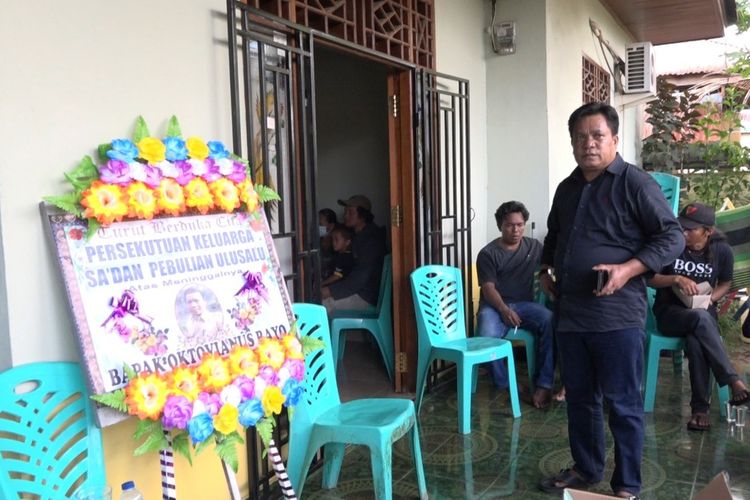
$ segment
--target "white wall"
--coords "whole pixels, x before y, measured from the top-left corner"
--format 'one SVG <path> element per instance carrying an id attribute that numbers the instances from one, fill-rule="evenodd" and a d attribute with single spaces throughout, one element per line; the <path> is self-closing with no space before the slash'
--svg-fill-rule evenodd
<path id="1" fill-rule="evenodd" d="M 42 360 L 77 359 L 73 327 L 51 248 L 45 238 L 37 206 L 43 195 L 63 194 L 62 173 L 74 167 L 84 154 L 94 154 L 97 145 L 119 137 L 130 137 L 136 116 L 142 113 L 155 135 L 162 135 L 167 119 L 178 112 L 184 133 L 232 142 L 228 98 L 225 0 L 194 0 L 184 6 L 168 0 L 134 0 L 124 3 L 83 0 L 56 1 L 42 0 L 35 2 L 4 2 L 0 19 L 0 133 L 3 153 L 0 157 L 0 221 L 4 254 L 0 270 L 7 284 L 7 307 L 2 292 L 0 308 L 7 311 L 9 326 L 5 329 L 0 316 L 0 350 L 4 344 L 3 333 L 8 334 L 13 365 Z"/>
<path id="2" fill-rule="evenodd" d="M 337 199 L 345 199 L 354 194 L 364 194 L 371 200 L 376 224 L 385 226 L 389 219 L 389 166 L 387 78 L 387 69 L 384 65 L 345 53 L 316 48 L 315 57 L 318 171 L 317 198 L 319 208 L 332 208 L 342 221 L 343 207 L 337 204 Z"/>
<path id="3" fill-rule="evenodd" d="M 602 5 L 598 0 L 572 0 L 564 1 L 548 0 L 547 5 L 547 67 L 549 152 L 550 162 L 548 185 L 552 196 L 558 183 L 575 168 L 567 125 L 569 114 L 582 104 L 581 92 L 582 58 L 584 54 L 606 69 L 607 63 L 597 40 L 592 33 L 589 24 L 589 19 L 594 20 L 599 26 L 604 37 L 624 60 L 624 45 L 632 41 L 629 35 Z M 635 162 L 636 134 L 636 115 L 634 107 L 623 113 L 619 95 L 611 104 L 619 110 L 621 124 L 620 149 L 626 161 Z"/>
<path id="4" fill-rule="evenodd" d="M 485 54 L 487 59 L 487 116 L 488 172 L 487 229 L 489 239 L 498 235 L 498 230 L 492 214 L 501 203 L 511 200 L 522 201 L 531 212 L 526 234 L 531 237 L 534 222 L 534 237 L 539 237 L 546 221 L 550 201 L 548 191 L 549 140 L 547 127 L 548 105 L 545 18 L 545 0 L 498 0 L 495 22 L 516 21 L 516 50 L 514 54 L 501 56 L 492 51 L 488 35 L 484 37 Z M 485 17 L 487 26 L 491 20 L 490 2 L 485 2 Z"/>
<path id="5" fill-rule="evenodd" d="M 468 79 L 470 96 L 470 121 L 471 205 L 476 215 L 472 223 L 472 250 L 475 255 L 487 241 L 487 217 L 493 220 L 492 214 L 496 207 L 489 209 L 487 203 L 487 174 L 488 170 L 486 125 L 487 115 L 487 78 L 485 70 L 486 60 L 484 47 L 486 22 L 484 16 L 485 0 L 435 0 L 436 22 L 436 69 L 440 72 Z"/>

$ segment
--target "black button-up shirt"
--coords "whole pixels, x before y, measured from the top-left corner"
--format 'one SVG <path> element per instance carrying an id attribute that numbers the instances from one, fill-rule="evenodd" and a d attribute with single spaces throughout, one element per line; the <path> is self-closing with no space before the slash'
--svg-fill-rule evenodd
<path id="1" fill-rule="evenodd" d="M 682 252 L 685 242 L 681 229 L 657 183 L 644 171 L 623 161 L 619 154 L 605 171 L 591 182 L 586 181 L 579 167 L 557 187 L 548 219 L 548 232 L 544 244 L 542 264 L 554 267 L 557 282 L 556 327 L 558 331 L 604 332 L 634 327 L 644 328 L 646 313 L 645 276 L 635 277 L 611 296 L 596 297 L 593 292 L 596 286 L 596 272 L 591 268 L 598 264 L 621 264 L 633 258 L 640 260 L 651 272 L 657 272 L 670 263 Z"/>

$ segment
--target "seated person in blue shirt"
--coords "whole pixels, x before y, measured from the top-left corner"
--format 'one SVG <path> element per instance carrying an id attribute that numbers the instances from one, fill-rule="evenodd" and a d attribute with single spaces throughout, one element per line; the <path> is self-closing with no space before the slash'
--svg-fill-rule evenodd
<path id="1" fill-rule="evenodd" d="M 504 338 L 510 328 L 523 328 L 537 335 L 537 371 L 534 382 L 536 387 L 532 400 L 535 407 L 541 409 L 549 407 L 554 374 L 552 312 L 543 305 L 534 301 L 533 283 L 536 269 L 539 267 L 543 245 L 537 240 L 524 236 L 525 226 L 530 214 L 521 202 L 511 201 L 502 204 L 494 214 L 501 236 L 488 244 L 481 250 L 477 258 L 477 272 L 481 293 L 477 319 L 479 336 Z M 508 388 L 507 368 L 502 360 L 491 362 L 491 372 L 497 388 Z"/>
<path id="2" fill-rule="evenodd" d="M 715 231 L 715 214 L 712 208 L 699 203 L 691 203 L 682 210 L 678 219 L 682 227 L 686 242 L 685 250 L 673 263 L 665 267 L 648 282 L 651 286 L 658 288 L 653 309 L 659 330 L 664 336 L 685 337 L 692 395 L 691 400 L 692 417 L 687 424 L 687 429 L 702 431 L 710 428 L 709 412 L 711 389 L 709 373 L 713 372 L 719 385 L 729 385 L 732 391 L 732 403 L 744 404 L 750 401 L 750 394 L 731 363 L 724 348 L 719 329 L 716 304 L 729 290 L 732 282 L 734 260 L 731 248 L 722 234 Z M 677 287 L 686 297 L 699 294 L 698 283 L 706 282 L 711 286 L 710 304 L 707 309 L 687 307 L 672 290 Z"/>
<path id="3" fill-rule="evenodd" d="M 322 286 L 327 286 L 347 276 L 351 271 L 354 265 L 354 257 L 351 248 L 351 242 L 353 238 L 353 230 L 343 225 L 338 224 L 330 231 L 334 253 L 331 263 L 332 273 L 322 282 Z"/>

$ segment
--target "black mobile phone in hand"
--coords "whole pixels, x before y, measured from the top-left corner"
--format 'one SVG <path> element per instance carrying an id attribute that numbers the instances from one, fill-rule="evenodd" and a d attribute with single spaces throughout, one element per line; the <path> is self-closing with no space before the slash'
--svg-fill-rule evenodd
<path id="1" fill-rule="evenodd" d="M 597 277 L 596 292 L 601 293 L 609 278 L 608 271 L 604 270 L 597 270 Z"/>

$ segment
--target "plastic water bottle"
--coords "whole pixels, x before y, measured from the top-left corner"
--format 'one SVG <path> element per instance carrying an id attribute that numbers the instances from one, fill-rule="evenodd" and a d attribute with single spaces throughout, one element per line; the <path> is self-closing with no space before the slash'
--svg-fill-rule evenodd
<path id="1" fill-rule="evenodd" d="M 120 500 L 143 500 L 143 496 L 139 490 L 135 487 L 135 483 L 132 481 L 128 481 L 123 483 L 121 487 L 122 491 L 120 495 Z"/>

